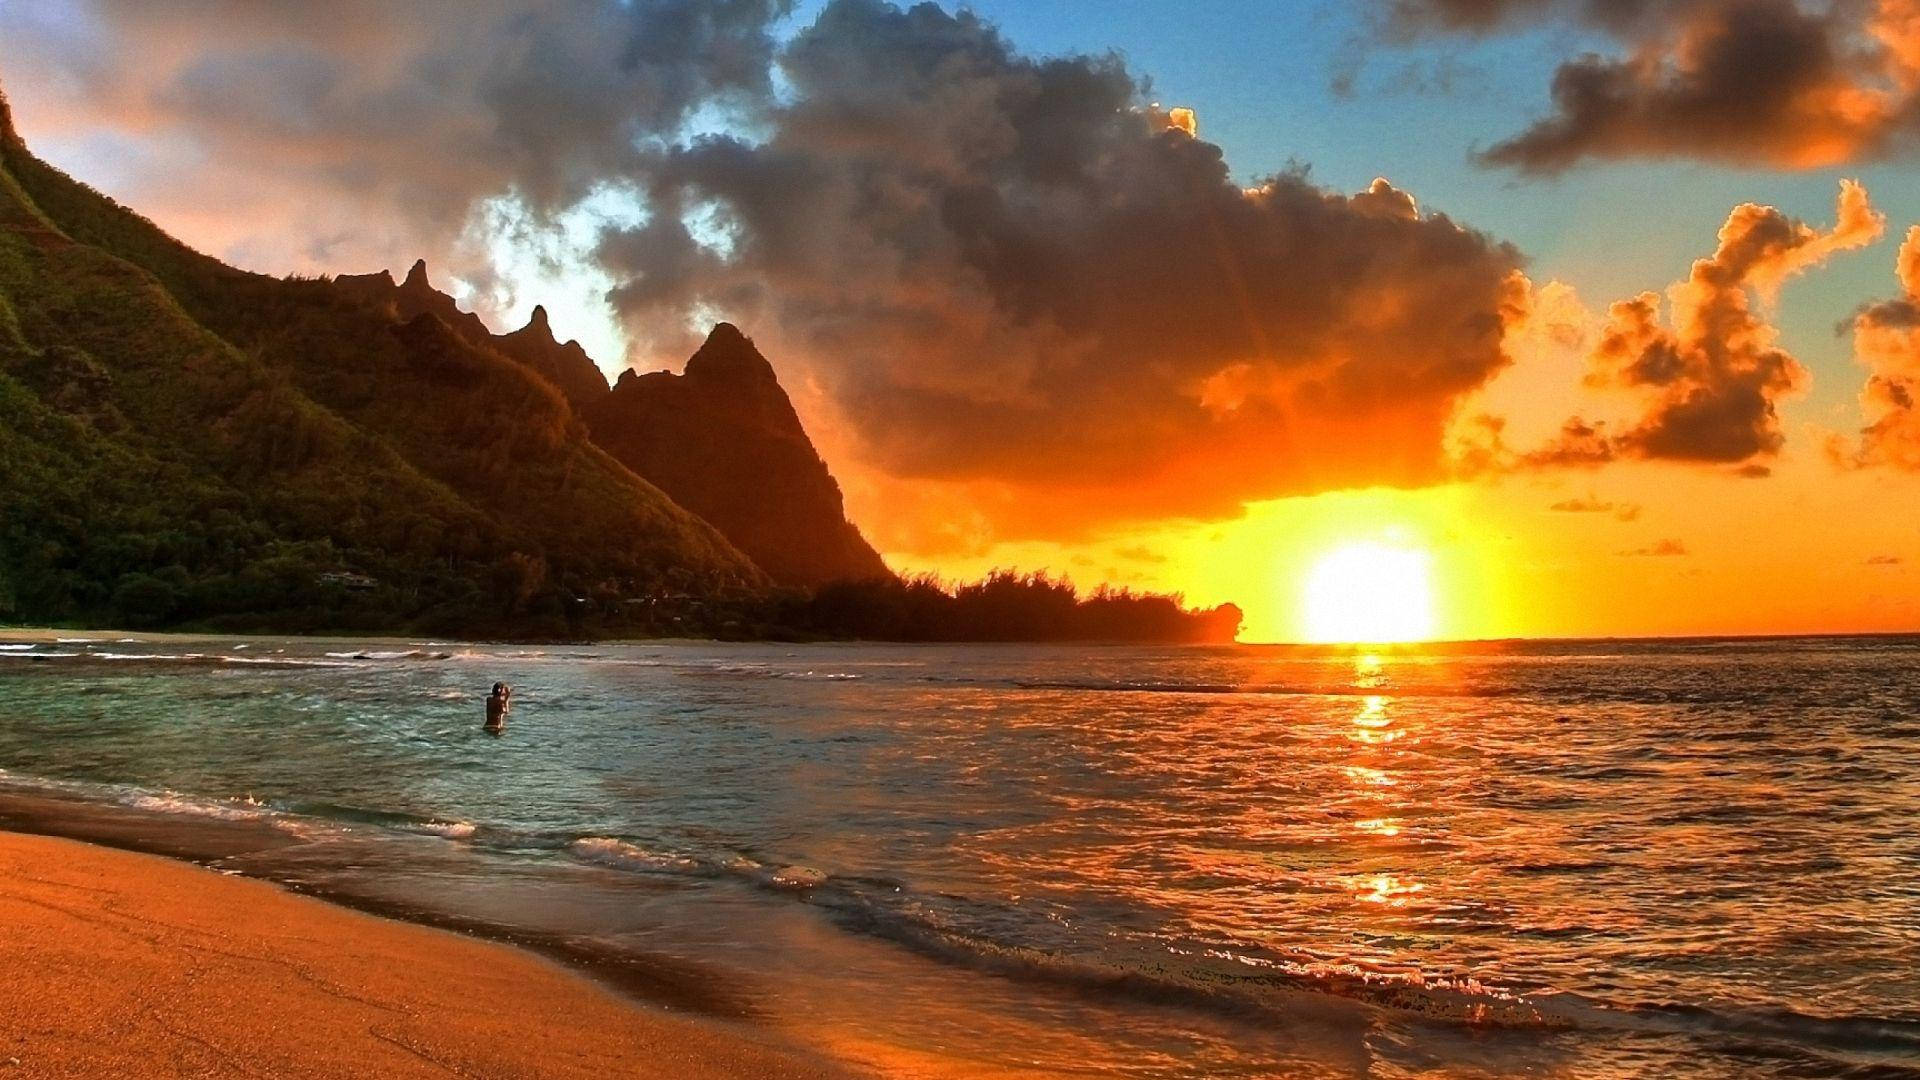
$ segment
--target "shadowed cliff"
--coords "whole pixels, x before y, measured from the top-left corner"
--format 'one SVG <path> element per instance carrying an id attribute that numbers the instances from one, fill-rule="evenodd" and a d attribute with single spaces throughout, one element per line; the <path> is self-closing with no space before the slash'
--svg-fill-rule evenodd
<path id="1" fill-rule="evenodd" d="M 779 583 L 801 587 L 890 577 L 884 562 L 845 515 L 841 491 L 813 446 L 770 364 L 736 327 L 721 322 L 679 374 L 625 372 L 612 391 L 582 413 L 597 445 L 714 525 Z"/>
<path id="2" fill-rule="evenodd" d="M 461 310 L 453 297 L 432 287 L 424 261 L 418 261 L 398 284 L 388 272 L 335 277 L 335 287 L 399 323 L 429 316 L 467 342 L 523 364 L 561 392 L 587 426 L 593 441 L 633 472 L 665 491 L 674 501 L 713 525 L 778 584 L 801 587 L 890 577 L 886 564 L 845 516 L 841 490 L 814 447 L 771 366 L 736 327 L 721 323 L 682 374 L 627 372 L 611 392 L 595 362 L 576 341 L 556 342 L 544 306 L 536 307 L 526 328 L 495 336 L 477 315 Z"/>

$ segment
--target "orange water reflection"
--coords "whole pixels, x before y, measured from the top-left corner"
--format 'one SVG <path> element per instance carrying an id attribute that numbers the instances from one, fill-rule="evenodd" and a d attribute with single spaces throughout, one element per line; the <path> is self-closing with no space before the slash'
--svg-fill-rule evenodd
<path id="1" fill-rule="evenodd" d="M 1356 790 L 1358 809 L 1367 815 L 1352 822 L 1353 831 L 1369 838 L 1391 843 L 1403 833 L 1403 806 L 1391 793 L 1401 782 L 1395 771 L 1405 755 L 1396 754 L 1391 745 L 1408 733 L 1393 712 L 1394 698 L 1386 693 L 1365 693 L 1361 697 L 1347 734 L 1355 745 L 1354 757 L 1342 769 Z M 1401 872 L 1383 872 L 1371 869 L 1345 879 L 1357 902 L 1392 907 L 1404 907 L 1426 886 Z M 1360 691 L 1384 691 L 1390 686 L 1386 665 L 1378 654 L 1360 654 L 1355 657 L 1353 686 Z"/>
<path id="2" fill-rule="evenodd" d="M 1362 705 L 1353 722 L 1355 728 L 1350 737 L 1359 742 L 1371 744 L 1387 743 L 1399 738 L 1404 732 L 1394 728 L 1394 720 L 1388 713 L 1387 709 L 1391 699 L 1383 695 L 1368 695 L 1362 699 Z"/>
<path id="3" fill-rule="evenodd" d="M 1379 874 L 1361 879 L 1356 897 L 1363 902 L 1399 907 L 1407 904 L 1412 896 L 1424 890 L 1425 886 L 1418 882 L 1388 874 Z"/>

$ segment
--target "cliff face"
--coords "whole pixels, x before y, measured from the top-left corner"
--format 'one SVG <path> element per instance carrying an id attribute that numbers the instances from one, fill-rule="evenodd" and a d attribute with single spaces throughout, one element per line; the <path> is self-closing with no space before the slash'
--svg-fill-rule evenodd
<path id="1" fill-rule="evenodd" d="M 545 306 L 537 306 L 526 328 L 503 335 L 494 335 L 477 315 L 462 311 L 453 297 L 432 287 L 424 260 L 418 260 L 398 285 L 387 271 L 364 275 L 343 275 L 335 279 L 334 286 L 357 300 L 385 311 L 398 322 L 408 322 L 426 313 L 435 316 L 473 346 L 493 349 L 526 366 L 557 388 L 577 411 L 604 395 L 608 388 L 605 377 L 577 340 L 560 344 L 552 334 Z"/>
<path id="2" fill-rule="evenodd" d="M 884 562 L 845 515 L 841 491 L 814 448 L 770 364 L 736 327 L 722 322 L 686 365 L 683 374 L 626 372 L 611 391 L 582 413 L 596 444 L 713 525 L 779 584 L 813 587 L 835 581 L 890 577 Z"/>

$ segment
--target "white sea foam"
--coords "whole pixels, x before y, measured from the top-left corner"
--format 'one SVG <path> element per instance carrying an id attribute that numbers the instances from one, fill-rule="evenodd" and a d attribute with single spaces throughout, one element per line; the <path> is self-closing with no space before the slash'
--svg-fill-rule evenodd
<path id="1" fill-rule="evenodd" d="M 364 666 L 347 661 L 291 658 L 281 656 L 265 657 L 224 656 L 219 658 L 222 662 L 232 664 L 283 667 L 351 668 Z"/>
<path id="2" fill-rule="evenodd" d="M 699 861 L 686 856 L 651 851 L 628 842 L 608 837 L 589 837 L 572 841 L 567 849 L 577 857 L 600 864 L 632 869 L 687 872 L 699 869 Z"/>
<path id="3" fill-rule="evenodd" d="M 781 668 L 763 664 L 743 664 L 717 663 L 697 665 L 692 670 L 704 674 L 742 676 L 773 679 L 843 681 L 863 679 L 863 675 L 857 672 L 801 670 Z"/>
<path id="4" fill-rule="evenodd" d="M 451 654 L 443 652 L 431 652 L 415 649 L 407 650 L 365 650 L 342 652 L 327 652 L 326 656 L 337 659 L 371 660 L 432 659 L 439 660 L 451 658 Z"/>
<path id="5" fill-rule="evenodd" d="M 0 645 L 0 652 L 22 652 L 35 649 L 37 645 L 33 643 L 5 643 Z"/>
<path id="6" fill-rule="evenodd" d="M 415 826 L 420 831 L 452 839 L 464 839 L 473 836 L 477 827 L 471 823 L 460 821 L 445 822 L 439 821 L 431 821 Z"/>
<path id="7" fill-rule="evenodd" d="M 145 793 L 128 796 L 123 800 L 124 804 L 135 809 L 161 813 L 188 815 L 225 820 L 257 820 L 272 814 L 271 810 L 250 799 L 236 800 L 220 800 L 192 796 L 171 792 Z"/>

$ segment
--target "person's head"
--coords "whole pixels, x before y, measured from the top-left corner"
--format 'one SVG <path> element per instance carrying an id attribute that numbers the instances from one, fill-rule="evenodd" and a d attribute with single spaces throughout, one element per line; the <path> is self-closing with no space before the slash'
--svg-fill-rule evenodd
<path id="1" fill-rule="evenodd" d="M 506 696 L 508 692 L 508 688 L 506 684 L 502 682 L 497 682 L 493 684 L 492 693 L 494 697 L 502 697 Z"/>

